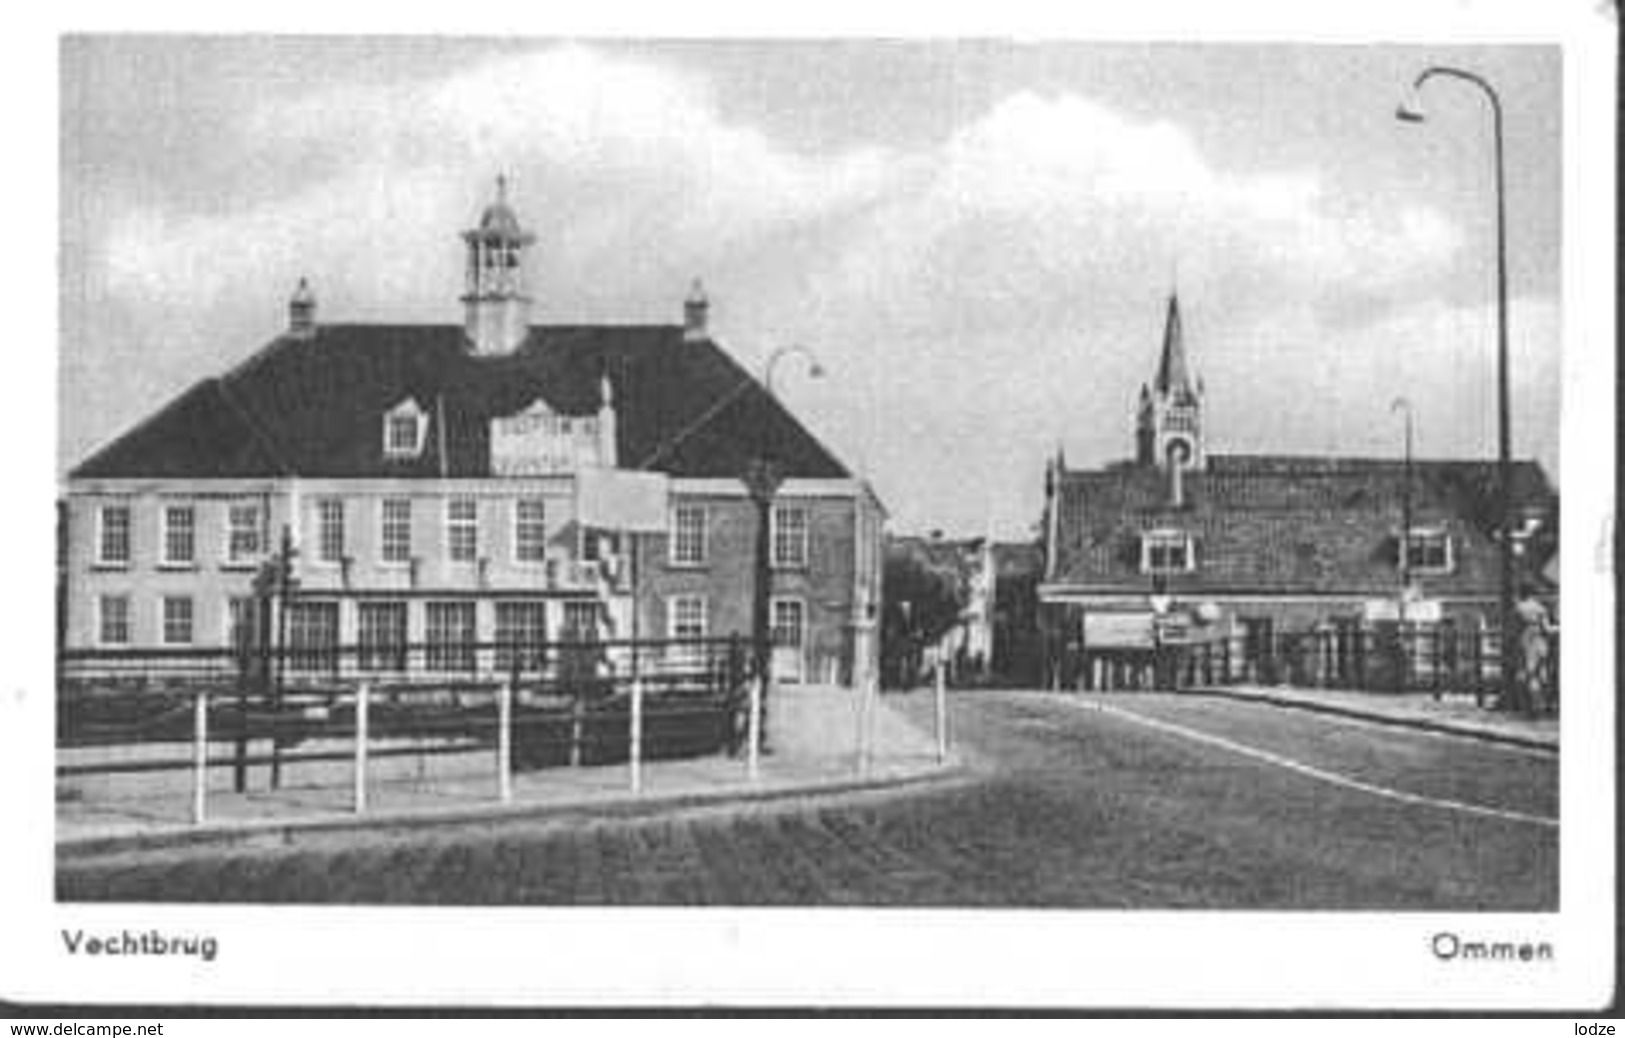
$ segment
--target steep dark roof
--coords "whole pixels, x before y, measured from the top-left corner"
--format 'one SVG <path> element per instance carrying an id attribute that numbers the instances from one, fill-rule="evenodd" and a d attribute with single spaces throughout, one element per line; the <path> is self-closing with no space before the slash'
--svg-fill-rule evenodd
<path id="1" fill-rule="evenodd" d="M 1056 570 L 1051 583 L 1106 589 L 1146 591 L 1150 579 L 1139 570 L 1139 539 L 1144 530 L 1169 529 L 1187 532 L 1195 538 L 1197 570 L 1168 578 L 1170 592 L 1392 593 L 1397 583 L 1397 541 L 1404 501 L 1404 463 L 1385 459 L 1210 455 L 1207 470 L 1184 476 L 1185 508 L 1170 508 L 1168 474 L 1151 466 L 1123 465 L 1103 470 L 1063 472 L 1060 482 Z M 1422 579 L 1429 594 L 1491 593 L 1498 582 L 1496 466 L 1494 462 L 1425 460 L 1413 464 L 1412 525 L 1445 529 L 1454 540 L 1454 571 Z M 1537 463 L 1514 463 L 1514 501 L 1555 515 L 1555 495 Z M 1531 569 L 1537 572 L 1545 559 L 1535 559 Z"/>
<path id="2" fill-rule="evenodd" d="M 74 477 L 256 477 L 293 474 L 312 477 L 481 477 L 489 475 L 489 419 L 519 412 L 539 397 L 556 412 L 575 416 L 598 412 L 602 380 L 606 375 L 614 395 L 620 464 L 686 477 L 734 477 L 765 445 L 793 478 L 840 478 L 849 475 L 841 463 L 724 351 L 711 342 L 684 342 L 679 326 L 549 326 L 532 328 L 526 344 L 509 356 L 472 356 L 460 326 L 356 325 L 320 325 L 310 338 L 280 337 L 228 374 L 201 382 L 149 419 L 92 455 L 70 474 Z M 382 454 L 382 415 L 409 396 L 430 414 L 427 447 L 417 459 L 387 461 Z"/>

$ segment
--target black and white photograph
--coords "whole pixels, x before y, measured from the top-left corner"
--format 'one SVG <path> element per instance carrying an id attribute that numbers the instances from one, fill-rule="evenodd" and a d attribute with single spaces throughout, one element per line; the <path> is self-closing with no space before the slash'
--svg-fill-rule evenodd
<path id="1" fill-rule="evenodd" d="M 23 1000 L 473 1005 L 712 1004 L 1521 1009 L 1606 1003 L 1614 988 L 1612 15 L 1570 3 L 1529 24 L 1470 7 L 1461 32 L 1397 19 L 1391 32 L 997 31 L 747 33 L 712 30 L 312 31 L 63 29 L 34 39 L 57 88 L 46 241 L 18 249 L 39 287 L 37 411 L 13 436 L 45 477 L 13 501 L 36 536 L 26 584 L 6 592 L 38 637 L 4 724 L 28 775 L 8 826 L 35 834 L 39 860 L 4 886 L 26 911 L 3 954 L 28 968 Z"/>

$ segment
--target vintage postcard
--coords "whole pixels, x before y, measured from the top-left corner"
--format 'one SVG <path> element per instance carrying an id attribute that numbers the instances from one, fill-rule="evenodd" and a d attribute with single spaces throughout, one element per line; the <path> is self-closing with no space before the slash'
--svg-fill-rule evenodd
<path id="1" fill-rule="evenodd" d="M 57 87 L 54 241 L 18 249 L 58 321 L 26 341 L 48 363 L 22 447 L 48 476 L 15 499 L 44 541 L 8 601 L 33 632 L 4 710 L 12 842 L 8 999 L 224 1004 L 1586 1009 L 1613 992 L 1612 18 L 1571 3 L 1526 24 L 1492 6 L 1366 28 L 1077 26 L 1039 34 L 989 23 L 920 32 L 498 31 L 154 34 L 76 26 L 33 40 Z"/>

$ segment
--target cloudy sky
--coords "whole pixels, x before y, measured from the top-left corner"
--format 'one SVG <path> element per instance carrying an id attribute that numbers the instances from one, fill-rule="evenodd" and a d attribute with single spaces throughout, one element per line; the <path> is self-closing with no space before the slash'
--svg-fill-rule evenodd
<path id="1" fill-rule="evenodd" d="M 1177 282 L 1191 358 L 1207 384 L 1210 451 L 1396 455 L 1403 440 L 1393 398 L 1414 401 L 1424 455 L 1494 456 L 1494 227 L 1489 118 L 1481 97 L 1464 83 L 1431 82 L 1424 125 L 1397 123 L 1392 111 L 1419 69 L 1440 62 L 1478 70 L 1502 90 L 1506 123 L 1516 451 L 1557 467 L 1561 61 L 1556 47 L 1265 46 L 970 42 L 685 42 L 123 37 L 69 37 L 62 46 L 60 469 L 66 469 L 185 387 L 255 352 L 280 330 L 292 284 L 308 275 L 329 321 L 458 322 L 461 241 L 501 171 L 537 244 L 528 263 L 538 322 L 677 322 L 689 280 L 704 277 L 718 340 L 755 371 L 777 345 L 804 344 L 824 361 L 825 379 L 782 365 L 774 381 L 810 427 L 879 489 L 899 529 L 1020 535 L 1038 515 L 1043 459 L 1062 443 L 1072 466 L 1100 465 L 1130 453 L 1133 401 L 1154 366 L 1167 295 Z"/>

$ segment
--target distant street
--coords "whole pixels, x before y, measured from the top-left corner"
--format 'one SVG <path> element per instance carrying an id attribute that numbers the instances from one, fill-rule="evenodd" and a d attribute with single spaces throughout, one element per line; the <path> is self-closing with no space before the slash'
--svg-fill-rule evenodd
<path id="1" fill-rule="evenodd" d="M 1143 908 L 1555 910 L 1558 896 L 1556 756 L 1217 698 L 1142 694 L 1099 696 L 964 692 L 951 698 L 952 731 L 973 769 L 965 779 L 935 787 L 615 819 L 469 825 L 396 834 L 315 834 L 292 846 L 137 853 L 62 863 L 57 892 L 65 899 L 561 904 L 807 904 Z M 917 693 L 886 700 L 928 726 L 930 697 Z"/>

